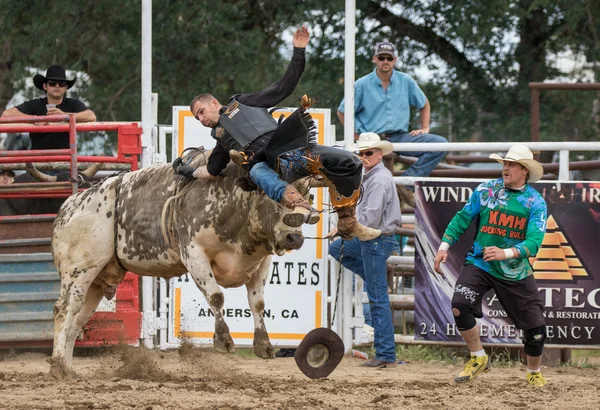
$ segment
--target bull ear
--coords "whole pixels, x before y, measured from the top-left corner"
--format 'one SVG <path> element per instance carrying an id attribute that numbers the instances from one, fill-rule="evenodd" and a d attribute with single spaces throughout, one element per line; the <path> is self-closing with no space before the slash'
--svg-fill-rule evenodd
<path id="1" fill-rule="evenodd" d="M 86 169 L 80 172 L 80 174 L 89 179 L 93 177 L 103 166 L 103 163 L 94 163 L 91 165 Z"/>
<path id="2" fill-rule="evenodd" d="M 57 176 L 55 175 L 48 175 L 43 173 L 36 168 L 33 164 L 28 162 L 27 164 L 26 162 L 26 167 L 27 171 L 31 174 L 32 177 L 41 182 L 56 182 L 57 180 Z"/>

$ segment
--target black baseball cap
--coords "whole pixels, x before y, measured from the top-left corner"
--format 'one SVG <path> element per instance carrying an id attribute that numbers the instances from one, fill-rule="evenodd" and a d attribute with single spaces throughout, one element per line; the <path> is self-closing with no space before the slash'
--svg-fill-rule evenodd
<path id="1" fill-rule="evenodd" d="M 394 57 L 397 57 L 397 51 L 394 45 L 387 40 L 384 40 L 376 45 L 375 47 L 375 51 L 374 56 L 385 55 L 390 55 Z"/>

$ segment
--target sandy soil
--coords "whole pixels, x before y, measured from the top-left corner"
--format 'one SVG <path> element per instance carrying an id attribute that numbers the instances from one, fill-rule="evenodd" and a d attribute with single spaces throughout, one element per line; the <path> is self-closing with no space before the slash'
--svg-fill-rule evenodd
<path id="1" fill-rule="evenodd" d="M 303 409 L 494 409 L 600 409 L 600 369 L 544 368 L 543 372 L 550 384 L 542 388 L 532 388 L 525 384 L 523 366 L 496 368 L 467 385 L 456 385 L 452 380 L 461 367 L 441 364 L 408 363 L 391 370 L 373 370 L 359 367 L 361 359 L 346 357 L 328 379 L 310 380 L 299 371 L 293 358 L 278 358 L 267 361 L 252 357 L 219 354 L 209 349 L 189 348 L 166 352 L 152 351 L 121 346 L 110 351 L 73 359 L 78 378 L 58 382 L 48 375 L 47 355 L 43 353 L 0 354 L 0 409 L 7 409 Z"/>

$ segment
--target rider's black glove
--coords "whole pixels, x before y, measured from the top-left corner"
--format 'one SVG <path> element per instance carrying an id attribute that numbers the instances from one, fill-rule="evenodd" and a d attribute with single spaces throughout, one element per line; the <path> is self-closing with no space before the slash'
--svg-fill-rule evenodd
<path id="1" fill-rule="evenodd" d="M 193 172 L 196 170 L 190 166 L 189 165 L 184 163 L 182 158 L 180 157 L 179 157 L 174 160 L 172 164 L 175 174 L 177 174 L 185 176 L 189 178 L 193 178 Z"/>

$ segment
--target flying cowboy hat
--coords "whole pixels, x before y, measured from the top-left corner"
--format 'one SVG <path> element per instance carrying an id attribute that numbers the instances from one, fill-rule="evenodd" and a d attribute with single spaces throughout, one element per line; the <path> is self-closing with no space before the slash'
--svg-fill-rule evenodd
<path id="1" fill-rule="evenodd" d="M 70 89 L 75 83 L 76 79 L 69 80 L 66 78 L 66 74 L 65 70 L 62 66 L 58 65 L 53 65 L 48 68 L 46 72 L 46 76 L 42 76 L 41 74 L 36 74 L 33 78 L 33 82 L 36 88 L 44 91 L 43 84 L 50 80 L 61 81 L 65 81 L 67 84 L 67 88 Z"/>
<path id="2" fill-rule="evenodd" d="M 325 328 L 315 328 L 306 335 L 298 346 L 294 356 L 298 368 L 308 377 L 312 379 L 317 379 L 326 377 L 336 368 L 343 358 L 345 350 L 343 342 L 339 336 L 332 330 Z"/>
<path id="3" fill-rule="evenodd" d="M 361 133 L 358 140 L 352 146 L 351 151 L 362 151 L 376 148 L 382 150 L 383 156 L 390 154 L 393 150 L 393 145 L 388 141 L 381 141 L 381 140 L 378 134 L 371 132 Z"/>
<path id="4" fill-rule="evenodd" d="M 511 147 L 504 158 L 497 154 L 491 154 L 489 157 L 496 160 L 503 165 L 503 161 L 517 162 L 529 170 L 529 177 L 527 181 L 529 183 L 535 182 L 541 179 L 544 173 L 543 166 L 537 161 L 533 159 L 533 155 L 530 149 L 524 145 L 516 144 Z"/>

